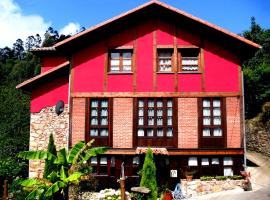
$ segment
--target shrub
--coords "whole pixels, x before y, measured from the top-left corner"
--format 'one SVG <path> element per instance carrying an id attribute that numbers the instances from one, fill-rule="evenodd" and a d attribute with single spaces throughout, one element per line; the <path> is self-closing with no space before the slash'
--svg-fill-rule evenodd
<path id="1" fill-rule="evenodd" d="M 141 179 L 140 186 L 149 188 L 151 191 L 149 199 L 154 200 L 156 200 L 158 192 L 157 191 L 156 172 L 156 168 L 155 164 L 152 150 L 149 147 L 148 149 L 145 158 L 142 170 L 141 171 L 141 175 L 142 175 Z"/>
<path id="2" fill-rule="evenodd" d="M 200 180 L 203 181 L 210 181 L 214 179 L 216 177 L 210 176 L 204 176 L 200 177 Z"/>

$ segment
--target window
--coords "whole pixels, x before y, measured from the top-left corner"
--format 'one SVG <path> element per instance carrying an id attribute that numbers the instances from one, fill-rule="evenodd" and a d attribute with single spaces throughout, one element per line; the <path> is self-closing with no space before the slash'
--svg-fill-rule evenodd
<path id="1" fill-rule="evenodd" d="M 222 103 L 220 98 L 204 98 L 202 101 L 202 123 L 203 127 L 202 134 L 203 137 L 208 137 L 212 136 L 215 137 L 219 137 L 223 136 L 222 127 L 222 114 L 221 105 Z"/>
<path id="2" fill-rule="evenodd" d="M 198 162 L 197 157 L 189 157 L 188 162 L 188 166 L 198 166 Z"/>
<path id="3" fill-rule="evenodd" d="M 198 72 L 199 70 L 199 53 L 200 49 L 198 48 L 184 48 L 179 50 L 179 60 L 180 69 L 178 69 L 182 72 Z"/>
<path id="4" fill-rule="evenodd" d="M 98 175 L 108 175 L 108 167 L 107 163 L 108 163 L 107 157 L 92 157 L 90 160 L 90 165 L 92 166 L 93 172 L 94 173 Z"/>
<path id="5" fill-rule="evenodd" d="M 131 72 L 132 70 L 132 50 L 120 50 L 116 51 L 113 51 L 109 53 L 109 71 L 112 72 Z"/>
<path id="6" fill-rule="evenodd" d="M 90 102 L 90 137 L 97 137 L 99 136 L 104 137 L 108 137 L 109 135 L 109 103 L 108 99 L 91 99 Z"/>
<path id="7" fill-rule="evenodd" d="M 232 167 L 233 165 L 233 161 L 232 157 L 224 157 L 223 163 L 224 167 L 224 176 L 233 176 L 233 171 Z"/>
<path id="8" fill-rule="evenodd" d="M 161 72 L 172 72 L 172 61 L 173 49 L 158 49 L 158 71 Z"/>
<path id="9" fill-rule="evenodd" d="M 173 99 L 152 99 L 148 98 L 150 99 L 139 99 L 137 105 L 137 136 L 140 137 L 173 137 L 174 133 L 173 124 L 173 115 L 174 117 L 173 108 Z"/>

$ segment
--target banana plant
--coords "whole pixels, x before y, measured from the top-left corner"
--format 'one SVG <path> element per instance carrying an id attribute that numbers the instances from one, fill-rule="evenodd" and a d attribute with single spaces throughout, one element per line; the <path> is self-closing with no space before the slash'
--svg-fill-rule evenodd
<path id="1" fill-rule="evenodd" d="M 26 200 L 35 199 L 52 199 L 55 194 L 60 193 L 64 194 L 66 189 L 69 185 L 74 184 L 78 184 L 81 177 L 85 174 L 79 171 L 79 167 L 86 161 L 93 157 L 103 153 L 108 149 L 105 147 L 100 147 L 92 148 L 93 140 L 89 141 L 91 142 L 86 143 L 82 141 L 78 142 L 68 153 L 65 148 L 61 149 L 57 152 L 57 157 L 49 152 L 45 151 L 26 151 L 18 153 L 18 157 L 25 159 L 32 160 L 53 160 L 54 164 L 58 166 L 56 170 L 51 172 L 49 176 L 45 179 L 34 178 L 30 178 L 21 182 L 21 184 L 24 188 L 26 190 L 30 192 L 26 199 Z"/>

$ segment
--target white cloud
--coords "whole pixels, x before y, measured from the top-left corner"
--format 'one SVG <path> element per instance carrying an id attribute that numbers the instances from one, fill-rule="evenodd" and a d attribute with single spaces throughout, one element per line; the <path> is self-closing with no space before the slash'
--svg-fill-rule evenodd
<path id="1" fill-rule="evenodd" d="M 80 24 L 78 23 L 71 22 L 69 23 L 61 29 L 60 29 L 59 33 L 61 34 L 68 35 L 72 35 L 78 32 L 79 32 L 80 28 Z"/>
<path id="2" fill-rule="evenodd" d="M 0 29 L 1 27 L 0 36 L 0 48 L 7 46 L 11 47 L 14 42 L 19 38 L 25 41 L 26 38 L 31 35 L 39 34 L 42 36 L 51 24 L 50 22 L 45 22 L 43 18 L 41 16 L 37 15 L 25 15 L 23 14 L 21 9 L 18 4 L 17 4 L 12 0 L 0 0 Z"/>

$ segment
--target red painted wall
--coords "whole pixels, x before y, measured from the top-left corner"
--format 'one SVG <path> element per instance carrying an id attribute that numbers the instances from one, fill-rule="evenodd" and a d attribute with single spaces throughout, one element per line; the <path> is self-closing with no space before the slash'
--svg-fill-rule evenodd
<path id="1" fill-rule="evenodd" d="M 202 86 L 201 81 L 202 75 L 200 74 L 178 74 L 178 91 L 181 92 L 201 92 L 202 90 Z"/>
<path id="2" fill-rule="evenodd" d="M 186 46 L 187 45 L 191 45 L 200 46 L 200 36 L 192 33 L 187 30 L 182 29 L 178 28 L 177 31 L 177 44 L 180 45 Z"/>
<path id="3" fill-rule="evenodd" d="M 136 60 L 137 60 L 136 64 L 137 68 L 137 87 L 136 91 L 139 92 L 146 92 L 153 91 L 153 25 L 152 21 L 148 21 L 144 23 L 137 27 L 138 42 L 137 40 L 137 56 Z"/>
<path id="4" fill-rule="evenodd" d="M 104 43 L 101 42 L 82 50 L 75 53 L 73 57 L 74 77 L 74 86 L 73 91 L 76 92 L 90 92 L 90 91 L 94 92 L 103 91 L 104 71 L 105 55 L 106 51 Z"/>
<path id="5" fill-rule="evenodd" d="M 162 92 L 174 92 L 174 74 L 158 74 L 157 77 L 157 91 Z"/>
<path id="6" fill-rule="evenodd" d="M 131 92 L 133 91 L 133 87 L 132 86 L 133 80 L 132 75 L 128 74 L 116 75 L 118 74 L 114 74 L 112 75 L 108 75 L 108 87 L 107 91 L 110 92 Z"/>
<path id="7" fill-rule="evenodd" d="M 239 59 L 235 55 L 219 46 L 210 42 L 206 41 L 205 42 L 204 58 L 205 60 L 205 90 L 208 92 L 239 92 L 239 83 L 240 83 L 238 75 L 238 67 L 240 63 Z"/>
<path id="8" fill-rule="evenodd" d="M 161 20 L 157 20 L 157 32 L 156 30 L 157 45 L 173 45 L 174 43 L 174 25 L 172 24 L 166 23 L 166 22 Z"/>
<path id="9" fill-rule="evenodd" d="M 41 60 L 42 63 L 41 72 L 42 73 L 51 69 L 54 67 L 55 67 L 65 62 L 66 61 L 67 61 L 65 57 L 61 57 L 57 56 L 59 57 L 55 56 L 51 57 L 45 56 L 47 57 L 43 57 Z"/>
<path id="10" fill-rule="evenodd" d="M 55 80 L 53 80 L 47 83 L 40 86 L 32 91 L 31 100 L 31 106 L 30 110 L 33 114 L 33 112 L 38 112 L 42 109 L 46 107 L 53 106 L 57 105 L 56 104 L 59 100 L 63 100 L 67 105 L 68 103 L 68 77 L 63 77 Z"/>

